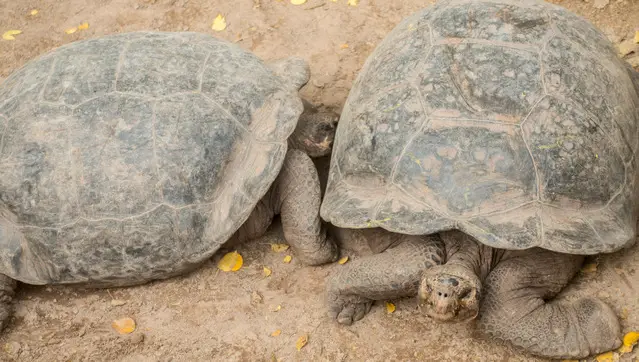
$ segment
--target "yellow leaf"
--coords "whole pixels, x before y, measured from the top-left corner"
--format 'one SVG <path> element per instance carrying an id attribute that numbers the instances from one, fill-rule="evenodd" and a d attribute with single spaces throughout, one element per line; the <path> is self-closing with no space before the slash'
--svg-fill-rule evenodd
<path id="1" fill-rule="evenodd" d="M 358 4 L 358 0 L 348 0 L 348 5 L 353 6 L 357 6 Z"/>
<path id="2" fill-rule="evenodd" d="M 281 252 L 285 251 L 289 249 L 289 245 L 285 244 L 271 244 L 271 249 L 275 252 Z"/>
<path id="3" fill-rule="evenodd" d="M 607 352 L 596 356 L 596 361 L 599 362 L 614 362 L 614 353 L 612 352 Z"/>
<path id="4" fill-rule="evenodd" d="M 270 269 L 267 267 L 263 267 L 263 276 L 266 277 L 270 276 L 272 273 L 271 269 Z"/>
<path id="5" fill-rule="evenodd" d="M 307 2 L 305 1 L 307 0 L 290 0 L 291 4 L 296 5 L 301 5 Z"/>
<path id="6" fill-rule="evenodd" d="M 36 9 L 34 9 L 30 11 L 30 15 L 33 16 L 37 15 L 39 11 Z"/>
<path id="7" fill-rule="evenodd" d="M 283 260 L 284 263 L 290 263 L 292 259 L 292 256 L 290 255 L 286 255 Z"/>
<path id="8" fill-rule="evenodd" d="M 387 313 L 392 313 L 396 310 L 396 306 L 392 303 L 391 302 L 387 302 L 385 303 L 386 307 Z"/>
<path id="9" fill-rule="evenodd" d="M 134 320 L 131 318 L 126 317 L 124 318 L 118 319 L 113 321 L 112 324 L 112 328 L 114 329 L 121 334 L 129 334 L 133 332 L 136 328 L 136 324 Z"/>
<path id="10" fill-rule="evenodd" d="M 584 265 L 582 269 L 580 270 L 584 273 L 593 273 L 597 271 L 598 264 L 596 263 L 589 263 L 585 265 Z"/>
<path id="11" fill-rule="evenodd" d="M 226 21 L 223 15 L 222 14 L 218 14 L 216 18 L 215 18 L 211 27 L 213 31 L 223 31 L 226 27 L 227 26 Z"/>
<path id="12" fill-rule="evenodd" d="M 622 353 L 631 353 L 634 347 L 639 341 L 639 332 L 635 331 L 631 331 L 631 332 L 626 333 L 623 338 L 623 344 L 619 351 Z"/>
<path id="13" fill-rule="evenodd" d="M 308 340 L 308 335 L 304 335 L 299 337 L 296 343 L 296 349 L 299 351 L 307 344 Z"/>
<path id="14" fill-rule="evenodd" d="M 15 37 L 13 36 L 21 34 L 23 32 L 20 30 L 9 30 L 5 32 L 4 32 L 2 36 L 3 39 L 6 40 L 15 40 Z"/>
<path id="15" fill-rule="evenodd" d="M 282 306 L 281 308 L 281 305 L 276 305 L 278 306 L 271 310 L 274 312 L 278 312 L 277 311 L 281 310 Z"/>
<path id="16" fill-rule="evenodd" d="M 85 30 L 89 28 L 89 24 L 86 22 L 85 22 L 81 24 L 76 28 L 79 30 Z"/>
<path id="17" fill-rule="evenodd" d="M 281 334 L 281 330 L 278 329 L 278 330 L 273 331 L 271 334 L 272 337 L 276 337 L 280 335 Z"/>
<path id="18" fill-rule="evenodd" d="M 638 43 L 639 45 L 639 31 L 638 29 L 635 33 L 634 39 L 635 43 Z"/>
<path id="19" fill-rule="evenodd" d="M 65 31 L 66 34 L 71 34 L 75 33 L 78 29 L 77 27 L 73 27 L 71 28 L 70 28 L 66 30 Z"/>
<path id="20" fill-rule="evenodd" d="M 346 43 L 342 44 L 341 43 L 340 48 L 343 49 L 349 48 L 349 45 Z"/>
<path id="21" fill-rule="evenodd" d="M 243 264 L 243 259 L 241 255 L 236 251 L 230 252 L 223 256 L 221 260 L 219 261 L 218 266 L 219 269 L 226 272 L 239 270 Z"/>
<path id="22" fill-rule="evenodd" d="M 341 264 L 342 265 L 346 263 L 349 259 L 349 258 L 350 257 L 346 256 L 338 260 L 338 264 Z"/>

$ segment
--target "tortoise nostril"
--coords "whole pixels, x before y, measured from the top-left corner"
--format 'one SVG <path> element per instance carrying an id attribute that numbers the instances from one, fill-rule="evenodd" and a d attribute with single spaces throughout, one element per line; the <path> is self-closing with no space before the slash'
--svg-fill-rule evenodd
<path id="1" fill-rule="evenodd" d="M 449 296 L 445 293 L 444 296 L 446 298 Z"/>

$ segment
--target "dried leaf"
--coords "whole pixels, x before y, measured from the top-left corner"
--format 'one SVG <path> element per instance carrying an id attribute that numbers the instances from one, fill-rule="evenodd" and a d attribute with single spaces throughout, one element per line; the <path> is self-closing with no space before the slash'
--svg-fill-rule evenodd
<path id="1" fill-rule="evenodd" d="M 266 277 L 270 276 L 272 273 L 271 269 L 267 267 L 263 267 L 263 276 Z"/>
<path id="2" fill-rule="evenodd" d="M 290 246 L 287 244 L 271 244 L 271 249 L 275 252 L 282 252 L 288 250 Z"/>
<path id="3" fill-rule="evenodd" d="M 348 0 L 348 5 L 352 6 L 356 6 L 358 5 L 358 1 L 360 0 Z"/>
<path id="4" fill-rule="evenodd" d="M 213 31 L 223 31 L 226 27 L 227 26 L 225 18 L 222 14 L 218 14 L 216 18 L 214 20 L 211 27 Z"/>
<path id="5" fill-rule="evenodd" d="M 349 48 L 349 45 L 346 43 L 342 44 L 341 43 L 340 48 L 343 49 Z"/>
<path id="6" fill-rule="evenodd" d="M 136 328 L 136 324 L 134 320 L 131 318 L 126 317 L 124 318 L 118 319 L 113 321 L 112 324 L 112 328 L 114 329 L 121 334 L 129 334 L 133 332 Z"/>
<path id="7" fill-rule="evenodd" d="M 86 22 L 85 22 L 81 24 L 76 28 L 79 30 L 85 30 L 89 28 L 89 24 Z"/>
<path id="8" fill-rule="evenodd" d="M 593 273 L 597 271 L 598 264 L 596 263 L 589 263 L 585 265 L 584 265 L 582 269 L 581 268 L 582 273 Z"/>
<path id="9" fill-rule="evenodd" d="M 307 0 L 290 0 L 291 4 L 296 5 L 301 5 L 305 3 L 306 3 Z"/>
<path id="10" fill-rule="evenodd" d="M 221 259 L 218 264 L 219 269 L 226 272 L 239 270 L 243 264 L 243 259 L 241 255 L 236 251 L 225 254 Z"/>
<path id="11" fill-rule="evenodd" d="M 15 37 L 13 36 L 21 34 L 23 32 L 20 30 L 9 30 L 5 32 L 4 32 L 2 36 L 3 39 L 6 40 L 15 40 Z"/>
<path id="12" fill-rule="evenodd" d="M 281 308 L 281 305 L 277 305 L 276 307 L 272 309 L 273 312 L 277 312 L 277 311 L 281 310 L 282 306 Z"/>
<path id="13" fill-rule="evenodd" d="M 65 32 L 67 34 L 71 34 L 75 33 L 78 29 L 77 27 L 71 27 L 73 28 L 66 29 Z"/>
<path id="14" fill-rule="evenodd" d="M 299 337 L 296 343 L 296 349 L 299 351 L 307 344 L 308 340 L 308 335 L 304 335 Z"/>
<path id="15" fill-rule="evenodd" d="M 278 329 L 278 330 L 273 331 L 271 334 L 272 337 L 276 337 L 280 335 L 281 334 L 281 330 Z"/>
<path id="16" fill-rule="evenodd" d="M 387 302 L 385 303 L 386 309 L 388 314 L 392 313 L 396 310 L 396 306 L 392 303 L 391 302 Z"/>
<path id="17" fill-rule="evenodd" d="M 33 9 L 30 11 L 30 15 L 33 16 L 37 15 L 40 12 L 36 9 Z"/>
<path id="18" fill-rule="evenodd" d="M 338 264 L 342 265 L 346 263 L 349 259 L 349 257 L 347 256 L 346 256 L 342 257 L 342 258 L 338 260 Z"/>
<path id="19" fill-rule="evenodd" d="M 292 256 L 290 255 L 286 255 L 283 260 L 284 263 L 290 263 L 292 259 Z"/>
<path id="20" fill-rule="evenodd" d="M 596 356 L 596 361 L 599 362 L 614 362 L 614 353 L 612 352 L 607 352 Z"/>
<path id="21" fill-rule="evenodd" d="M 637 331 L 632 331 L 627 333 L 626 333 L 623 338 L 623 344 L 621 348 L 620 347 L 619 352 L 624 353 L 631 353 L 634 347 L 639 341 L 639 332 Z"/>

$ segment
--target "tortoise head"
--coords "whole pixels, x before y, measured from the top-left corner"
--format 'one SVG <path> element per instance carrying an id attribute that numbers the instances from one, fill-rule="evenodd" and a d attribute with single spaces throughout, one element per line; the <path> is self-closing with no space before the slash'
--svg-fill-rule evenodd
<path id="1" fill-rule="evenodd" d="M 333 142 L 339 117 L 338 114 L 329 110 L 325 111 L 320 111 L 308 102 L 304 101 L 304 111 L 301 116 L 293 133 L 289 138 L 289 147 L 301 150 L 313 158 L 323 157 L 331 154 Z"/>
<path id="2" fill-rule="evenodd" d="M 453 323 L 464 322 L 474 319 L 478 315 L 480 302 L 480 297 L 481 283 L 478 277 L 472 272 L 464 268 L 453 265 L 440 265 L 428 269 L 423 276 L 419 288 L 418 296 L 420 309 L 436 321 Z"/>

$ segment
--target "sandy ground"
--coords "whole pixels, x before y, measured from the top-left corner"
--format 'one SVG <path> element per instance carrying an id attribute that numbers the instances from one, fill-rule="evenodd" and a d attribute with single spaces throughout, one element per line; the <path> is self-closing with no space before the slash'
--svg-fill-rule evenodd
<path id="1" fill-rule="evenodd" d="M 235 273 L 220 273 L 215 266 L 219 255 L 194 273 L 181 277 L 137 287 L 105 290 L 87 290 L 68 287 L 34 287 L 21 285 L 16 299 L 14 316 L 0 338 L 0 359 L 27 361 L 179 361 L 205 360 L 228 361 L 379 361 L 529 361 L 536 360 L 511 348 L 473 337 L 471 325 L 435 326 L 417 312 L 414 300 L 396 300 L 397 310 L 389 315 L 381 302 L 366 318 L 350 327 L 339 326 L 327 317 L 323 294 L 324 279 L 337 264 L 313 268 L 300 266 L 295 257 L 289 265 L 282 262 L 284 255 L 271 251 L 269 243 L 282 241 L 277 222 L 268 235 L 239 249 L 245 260 L 244 268 Z M 347 6 L 347 0 L 309 0 L 305 5 L 295 6 L 284 0 L 41 0 L 0 0 L 0 32 L 15 28 L 24 31 L 15 41 L 0 41 L 0 81 L 33 57 L 55 47 L 76 40 L 118 32 L 153 29 L 170 31 L 185 30 L 213 33 L 210 26 L 217 13 L 225 15 L 228 28 L 215 35 L 233 41 L 267 60 L 297 54 L 308 60 L 312 68 L 312 79 L 302 92 L 309 100 L 340 110 L 353 80 L 368 55 L 387 32 L 404 17 L 426 5 L 430 1 L 406 0 L 361 0 L 357 6 Z M 639 328 L 639 246 L 629 250 L 598 258 L 599 265 L 595 272 L 581 274 L 563 296 L 596 295 L 610 303 L 622 319 L 624 332 Z M 639 0 L 554 0 L 560 4 L 590 19 L 618 43 L 639 27 Z M 133 317 L 138 329 L 130 335 L 120 336 L 111 327 L 111 321 L 123 317 Z M 90 28 L 66 35 L 64 30 L 88 21 Z M 299 352 L 294 346 L 301 335 L 308 335 L 308 344 Z M 639 352 L 623 356 L 623 360 L 638 361 Z M 262 277 L 263 265 L 273 270 L 269 278 Z M 346 250 L 344 254 L 356 259 L 362 253 Z M 270 336 L 274 330 L 281 330 L 279 337 Z M 37 15 L 29 15 L 32 9 L 38 9 Z"/>

